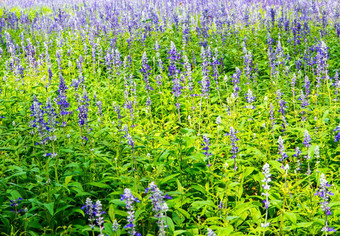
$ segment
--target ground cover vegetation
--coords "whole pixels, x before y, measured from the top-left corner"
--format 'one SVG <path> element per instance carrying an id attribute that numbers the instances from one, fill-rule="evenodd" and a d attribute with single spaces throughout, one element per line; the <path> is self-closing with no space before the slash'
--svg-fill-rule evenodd
<path id="1" fill-rule="evenodd" d="M 285 1 L 169 0 L 135 1 L 131 0 L 99 1 L 61 1 L 6 0 L 0 2 L 0 117 L 0 235 L 144 235 L 335 235 L 339 231 L 340 203 L 339 187 L 340 127 L 339 79 L 340 57 L 340 1 L 290 0 Z"/>

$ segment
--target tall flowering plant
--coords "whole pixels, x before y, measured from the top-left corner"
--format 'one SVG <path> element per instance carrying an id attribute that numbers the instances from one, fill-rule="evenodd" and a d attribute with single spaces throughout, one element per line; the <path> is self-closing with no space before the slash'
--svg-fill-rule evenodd
<path id="1" fill-rule="evenodd" d="M 141 236 L 141 234 L 136 231 L 135 226 L 135 212 L 133 208 L 133 203 L 136 202 L 140 202 L 137 198 L 133 196 L 131 190 L 127 188 L 126 188 L 123 195 L 121 195 L 121 201 L 124 201 L 126 204 L 126 208 L 128 209 L 127 213 L 128 213 L 127 219 L 128 223 L 124 228 L 130 230 L 128 231 L 130 236 Z"/>
<path id="2" fill-rule="evenodd" d="M 268 163 L 266 163 L 263 167 L 263 173 L 265 177 L 264 178 L 262 181 L 263 182 L 262 187 L 264 191 L 262 194 L 264 197 L 265 195 L 265 200 L 263 200 L 263 202 L 265 206 L 266 211 L 265 222 L 260 224 L 262 225 L 261 226 L 265 228 L 269 226 L 270 224 L 271 223 L 267 222 L 268 218 L 268 210 L 270 202 L 269 201 L 269 191 L 271 186 L 269 184 L 271 181 L 270 167 Z"/>
<path id="3" fill-rule="evenodd" d="M 168 227 L 165 220 L 166 218 L 166 212 L 168 211 L 168 207 L 165 201 L 165 199 L 171 199 L 171 197 L 161 191 L 154 182 L 151 182 L 145 192 L 146 193 L 150 192 L 151 193 L 151 197 L 150 198 L 152 202 L 153 207 L 152 209 L 155 213 L 155 218 L 157 218 L 157 224 L 159 228 L 159 231 L 158 236 L 165 236 L 166 234 L 165 229 Z"/>
<path id="4" fill-rule="evenodd" d="M 331 213 L 329 203 L 329 198 L 334 195 L 328 188 L 331 186 L 326 179 L 324 173 L 322 173 L 320 177 L 320 181 L 319 190 L 314 194 L 321 198 L 321 202 L 320 203 L 322 211 L 325 213 L 325 225 L 322 229 L 321 231 L 325 232 L 325 235 L 329 234 L 327 233 L 330 232 L 335 232 L 337 231 L 333 228 L 335 227 L 329 227 L 327 217 L 332 214 Z"/>

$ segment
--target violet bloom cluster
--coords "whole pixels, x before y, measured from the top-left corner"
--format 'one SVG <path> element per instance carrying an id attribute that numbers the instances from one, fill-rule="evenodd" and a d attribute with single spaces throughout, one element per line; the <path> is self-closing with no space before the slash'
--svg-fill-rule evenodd
<path id="1" fill-rule="evenodd" d="M 81 209 L 85 212 L 85 215 L 88 215 L 89 225 L 93 230 L 97 223 L 97 227 L 98 226 L 100 230 L 100 234 L 97 236 L 104 236 L 103 232 L 104 228 L 103 223 L 104 223 L 102 215 L 106 213 L 103 211 L 102 210 L 102 205 L 100 200 L 97 200 L 96 203 L 92 203 L 94 202 L 89 198 L 87 198 L 85 203 L 82 207 Z"/>
<path id="2" fill-rule="evenodd" d="M 147 106 L 151 106 L 151 100 L 149 94 L 150 91 L 154 89 L 150 86 L 149 78 L 151 69 L 151 68 L 148 63 L 148 59 L 146 53 L 147 52 L 144 52 L 142 58 L 142 67 L 140 71 L 143 75 L 143 79 L 145 83 L 145 90 L 146 90 L 148 95 L 146 103 Z"/>
<path id="3" fill-rule="evenodd" d="M 49 136 L 49 140 L 55 141 L 56 139 L 56 135 L 55 137 L 54 133 L 56 130 L 57 120 L 56 122 L 57 116 L 55 109 L 51 101 L 51 100 L 50 96 L 47 100 L 45 108 L 45 112 L 47 115 L 48 120 L 47 125 L 47 127 L 46 127 L 50 134 Z"/>
<path id="4" fill-rule="evenodd" d="M 282 99 L 282 95 L 283 95 L 279 89 L 276 94 L 277 94 L 277 99 L 279 100 L 278 102 L 280 107 L 279 112 L 281 113 L 283 122 L 282 125 L 283 129 L 282 132 L 284 132 L 287 125 L 286 117 L 285 116 L 285 111 L 286 113 L 285 109 L 288 107 L 284 104 L 288 103 L 286 102 Z"/>
<path id="5" fill-rule="evenodd" d="M 155 213 L 155 218 L 157 218 L 157 224 L 159 228 L 159 232 L 158 235 L 160 236 L 164 236 L 166 235 L 165 228 L 169 227 L 165 224 L 164 218 L 165 220 L 166 216 L 166 212 L 168 211 L 168 207 L 165 201 L 165 199 L 171 199 L 171 197 L 161 191 L 160 190 L 154 182 L 151 182 L 145 192 L 147 194 L 150 190 L 151 196 L 150 198 L 152 201 L 153 208 L 152 209 Z"/>
<path id="6" fill-rule="evenodd" d="M 6 116 L 0 115 L 0 119 L 4 119 L 5 117 Z M 0 89 L 0 95 L 2 93 L 2 89 Z"/>
<path id="7" fill-rule="evenodd" d="M 263 190 L 264 188 L 264 193 L 261 194 L 264 196 L 265 196 L 265 200 L 263 200 L 264 206 L 265 204 L 266 214 L 265 223 L 261 223 L 262 228 L 263 227 L 267 227 L 271 224 L 268 222 L 267 223 L 268 214 L 268 210 L 270 202 L 269 201 L 269 193 L 270 187 L 269 182 L 271 182 L 270 166 L 267 162 L 263 167 L 263 173 L 265 177 L 264 178 L 262 181 L 264 183 L 262 186 Z"/>
<path id="8" fill-rule="evenodd" d="M 245 93 L 246 97 L 246 98 L 248 105 L 245 107 L 251 109 L 255 109 L 255 106 L 251 104 L 255 101 L 255 96 L 254 96 L 252 91 L 250 88 L 246 94 Z"/>
<path id="9" fill-rule="evenodd" d="M 235 69 L 236 71 L 237 72 L 232 75 L 233 90 L 233 94 L 237 99 L 240 88 L 239 85 L 240 81 L 240 77 L 242 73 L 240 69 L 237 66 Z"/>
<path id="10" fill-rule="evenodd" d="M 309 159 L 310 161 L 311 157 L 309 154 L 309 149 L 311 145 L 311 139 L 308 131 L 306 129 L 304 135 L 304 139 L 303 143 L 304 145 L 307 149 L 307 156 L 306 154 L 305 158 L 308 162 L 308 167 L 307 174 L 310 175 L 311 173 Z"/>
<path id="11" fill-rule="evenodd" d="M 317 67 L 316 70 L 316 74 L 317 83 L 316 87 L 319 88 L 321 87 L 321 79 L 327 72 L 328 63 L 327 65 L 328 55 L 328 48 L 326 44 L 322 41 L 321 41 L 320 45 L 317 47 L 316 48 L 317 53 L 315 58 Z"/>
<path id="12" fill-rule="evenodd" d="M 169 73 L 169 77 L 177 77 L 177 76 L 180 72 L 176 65 L 176 63 L 180 60 L 181 56 L 180 55 L 177 51 L 175 44 L 174 44 L 172 40 L 171 43 L 170 49 L 168 53 L 169 57 L 167 58 L 170 60 L 169 69 L 168 67 Z"/>
<path id="13" fill-rule="evenodd" d="M 190 96 L 192 97 L 194 96 L 193 91 L 193 85 L 192 70 L 191 65 L 187 56 L 185 54 L 184 56 L 184 64 L 185 74 L 187 78 L 188 84 L 187 83 L 187 88 L 188 88 L 190 92 Z"/>
<path id="14" fill-rule="evenodd" d="M 326 236 L 327 234 L 327 232 L 333 232 L 337 231 L 335 229 L 328 226 L 328 223 L 327 216 L 331 215 L 331 213 L 329 203 L 329 198 L 334 195 L 328 188 L 331 186 L 326 179 L 324 173 L 322 173 L 320 177 L 320 183 L 319 190 L 314 194 L 321 198 L 321 202 L 320 203 L 322 211 L 326 212 L 325 213 L 325 225 L 322 229 L 321 231 L 326 232 Z"/>
<path id="15" fill-rule="evenodd" d="M 302 152 L 301 151 L 299 147 L 296 147 L 295 150 L 295 154 L 293 154 L 293 157 L 296 157 L 296 166 L 295 173 L 296 173 L 301 170 L 300 164 L 301 166 L 300 160 L 299 158 Z"/>
<path id="16" fill-rule="evenodd" d="M 11 205 L 12 209 L 11 211 L 15 212 L 16 214 L 20 212 L 22 212 L 25 210 L 23 209 L 18 209 L 18 208 L 21 204 L 23 200 L 23 198 L 19 197 L 19 198 L 12 200 L 10 200 L 10 204 L 11 202 L 10 207 Z"/>
<path id="17" fill-rule="evenodd" d="M 219 80 L 218 82 L 219 76 L 218 67 L 221 63 L 219 61 L 218 56 L 219 58 L 218 50 L 219 49 L 215 48 L 215 56 L 214 54 L 212 62 L 213 72 L 213 77 L 215 81 L 216 85 L 216 89 L 218 92 L 219 88 Z"/>
<path id="18" fill-rule="evenodd" d="M 340 84 L 338 71 L 337 70 L 333 78 L 334 80 L 333 84 L 331 85 L 334 86 L 334 93 L 336 97 L 334 100 L 334 101 L 338 101 L 338 96 Z"/>
<path id="19" fill-rule="evenodd" d="M 307 96 L 305 95 L 302 89 L 301 90 L 301 94 L 299 98 L 297 99 L 301 101 L 301 107 L 302 109 L 308 107 L 309 103 Z"/>
<path id="20" fill-rule="evenodd" d="M 89 103 L 89 99 L 86 91 L 85 88 L 84 88 L 82 100 L 80 102 L 77 110 L 78 110 L 79 113 L 78 118 L 79 118 L 78 122 L 81 129 L 85 126 L 87 130 L 88 126 L 88 121 Z M 81 138 L 87 141 L 89 139 L 83 134 L 83 130 L 81 136 Z"/>
<path id="21" fill-rule="evenodd" d="M 304 135 L 304 139 L 303 143 L 305 147 L 309 148 L 311 145 L 311 138 L 309 134 L 308 130 L 305 130 Z"/>
<path id="22" fill-rule="evenodd" d="M 305 95 L 307 98 L 310 94 L 310 82 L 308 77 L 306 74 L 304 82 L 306 83 L 302 86 L 305 88 Z"/>
<path id="23" fill-rule="evenodd" d="M 115 105 L 117 104 L 113 103 L 113 108 L 116 113 L 117 113 L 118 121 L 118 128 L 121 128 L 122 123 L 122 119 L 121 110 L 119 104 Z"/>
<path id="24" fill-rule="evenodd" d="M 209 228 L 207 230 L 207 236 L 216 236 L 215 232 Z"/>
<path id="25" fill-rule="evenodd" d="M 209 58 L 208 51 L 205 50 L 203 46 L 201 48 L 202 70 L 202 80 L 198 83 L 201 83 L 201 96 L 207 98 L 209 97 L 210 88 L 209 69 L 208 70 L 209 62 Z"/>
<path id="26" fill-rule="evenodd" d="M 209 137 L 208 139 L 207 135 L 203 135 L 203 143 L 201 145 L 203 146 L 203 150 L 206 152 L 202 153 L 206 156 L 208 163 L 208 167 L 210 167 L 211 166 L 209 158 L 212 154 L 213 153 L 209 152 L 209 146 L 211 145 L 210 142 Z"/>
<path id="27" fill-rule="evenodd" d="M 338 142 L 340 139 L 340 125 L 338 126 L 334 129 L 334 132 L 336 132 L 334 140 L 334 142 Z"/>
<path id="28" fill-rule="evenodd" d="M 95 204 L 95 208 L 96 222 L 99 227 L 100 233 L 98 236 L 104 236 L 103 232 L 104 228 L 104 224 L 103 215 L 106 212 L 102 211 L 102 205 L 100 200 L 97 200 Z"/>
<path id="29" fill-rule="evenodd" d="M 251 73 L 253 69 L 253 61 L 252 57 L 253 57 L 250 51 L 248 51 L 246 47 L 246 43 L 244 41 L 243 43 L 243 52 L 244 56 L 242 57 L 244 60 L 243 64 L 244 66 L 244 73 L 248 81 L 246 84 L 250 84 L 251 74 Z"/>
<path id="30" fill-rule="evenodd" d="M 50 98 L 48 98 L 46 104 L 44 113 L 46 113 L 48 121 L 46 124 L 46 130 L 48 131 L 46 140 L 49 141 L 49 140 L 53 142 L 57 139 L 57 137 L 55 133 L 56 129 L 57 121 L 57 115 L 55 111 L 55 109 L 52 103 Z M 54 152 L 54 147 L 52 153 L 46 153 L 46 156 L 56 157 L 57 155 L 58 154 Z"/>
<path id="31" fill-rule="evenodd" d="M 231 158 L 234 159 L 234 169 L 236 172 L 237 168 L 236 161 L 237 153 L 239 152 L 239 148 L 237 147 L 236 143 L 239 139 L 237 138 L 236 133 L 238 133 L 238 131 L 237 131 L 232 127 L 230 127 L 230 132 L 225 134 L 226 136 L 230 136 L 231 142 L 231 147 L 232 145 L 231 151 L 232 155 Z"/>
<path id="32" fill-rule="evenodd" d="M 177 103 L 175 104 L 178 110 L 180 108 L 180 104 L 178 100 L 180 96 L 182 93 L 181 91 L 183 88 L 180 83 L 181 82 L 179 74 L 180 72 L 176 65 L 177 61 L 180 60 L 180 55 L 177 51 L 175 44 L 171 41 L 171 47 L 169 53 L 168 51 L 170 61 L 169 70 L 169 77 L 172 77 L 173 79 L 173 93 L 175 97 L 176 99 L 177 97 Z"/>
<path id="33" fill-rule="evenodd" d="M 33 128 L 37 128 L 36 129 L 42 141 L 42 142 L 40 143 L 45 145 L 47 143 L 48 137 L 46 137 L 48 132 L 47 128 L 47 124 L 45 121 L 44 116 L 44 112 L 41 108 L 41 104 L 42 105 L 38 100 L 36 96 L 34 95 L 33 99 L 33 103 L 30 109 L 32 113 L 31 116 L 32 118 L 33 116 L 33 120 L 31 123 Z"/>
<path id="34" fill-rule="evenodd" d="M 270 103 L 270 111 L 269 109 L 271 124 L 272 130 L 274 130 L 275 121 L 274 112 L 274 108 L 272 103 Z"/>
<path id="35" fill-rule="evenodd" d="M 279 148 L 278 146 L 280 157 L 278 160 L 279 161 L 283 162 L 282 163 L 282 165 L 284 165 L 283 163 L 286 158 L 288 158 L 288 156 L 285 151 L 285 147 L 283 143 L 283 140 L 281 136 L 280 135 L 278 140 Z"/>
<path id="36" fill-rule="evenodd" d="M 295 91 L 296 81 L 296 74 L 294 73 L 291 80 L 291 83 L 292 93 L 294 97 L 296 95 Z M 293 102 L 295 102 L 294 99 Z"/>
<path id="37" fill-rule="evenodd" d="M 120 226 L 117 221 L 116 218 L 113 223 L 112 228 L 113 232 L 118 232 Z"/>
<path id="38" fill-rule="evenodd" d="M 127 188 L 125 190 L 124 188 L 124 193 L 125 194 L 121 195 L 121 201 L 125 201 L 128 215 L 127 219 L 128 223 L 124 228 L 127 229 L 129 229 L 129 235 L 132 236 L 141 236 L 141 234 L 136 232 L 134 221 L 135 221 L 135 212 L 133 209 L 133 203 L 135 202 L 139 203 L 140 202 L 137 198 L 133 196 L 131 190 Z"/>
<path id="39" fill-rule="evenodd" d="M 123 137 L 127 139 L 127 143 L 131 146 L 132 150 L 134 150 L 134 143 L 135 143 L 130 134 L 129 133 L 128 127 L 126 124 L 123 129 L 125 131 L 125 135 Z"/>

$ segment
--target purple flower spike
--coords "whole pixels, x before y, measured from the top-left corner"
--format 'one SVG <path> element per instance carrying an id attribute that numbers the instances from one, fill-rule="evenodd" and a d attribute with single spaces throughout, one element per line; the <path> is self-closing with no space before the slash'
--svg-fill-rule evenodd
<path id="1" fill-rule="evenodd" d="M 323 227 L 321 231 L 326 232 L 334 232 L 337 231 L 333 228 L 328 227 L 328 223 L 327 216 L 331 215 L 331 213 L 329 203 L 329 197 L 335 195 L 330 191 L 327 189 L 331 186 L 326 179 L 324 173 L 322 173 L 320 177 L 320 181 L 319 190 L 314 194 L 321 198 L 321 202 L 320 203 L 322 211 L 326 212 L 325 213 L 325 227 Z"/>
<path id="2" fill-rule="evenodd" d="M 270 167 L 268 163 L 266 163 L 263 167 L 263 173 L 265 177 L 264 178 L 262 181 L 264 183 L 262 186 L 263 190 L 264 188 L 264 193 L 261 194 L 264 196 L 265 196 L 265 200 L 263 200 L 264 206 L 265 204 L 266 214 L 265 223 L 261 223 L 262 228 L 263 227 L 267 227 L 269 226 L 269 222 L 267 222 L 268 216 L 268 210 L 270 202 L 269 201 L 269 191 L 271 186 L 269 184 L 271 181 Z"/>
<path id="3" fill-rule="evenodd" d="M 125 201 L 128 215 L 127 219 L 128 223 L 124 228 L 130 229 L 129 230 L 129 235 L 132 236 L 138 235 L 138 233 L 136 231 L 134 223 L 135 219 L 135 212 L 133 209 L 133 203 L 136 202 L 140 202 L 137 198 L 133 196 L 131 190 L 127 188 L 126 188 L 123 195 L 121 195 L 121 201 Z"/>

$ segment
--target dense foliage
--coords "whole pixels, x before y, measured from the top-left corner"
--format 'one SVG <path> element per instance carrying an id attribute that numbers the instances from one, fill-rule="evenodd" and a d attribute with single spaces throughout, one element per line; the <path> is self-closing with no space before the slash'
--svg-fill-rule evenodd
<path id="1" fill-rule="evenodd" d="M 56 1 L 8 0 L 0 2 L 0 72 L 2 78 L 0 84 L 0 231 L 2 235 L 258 235 L 328 235 L 340 230 L 339 160 L 340 154 L 340 85 L 338 71 L 340 67 L 340 5 L 338 1 L 294 0 L 281 1 L 221 0 L 162 0 L 144 1 L 122 0 Z"/>

